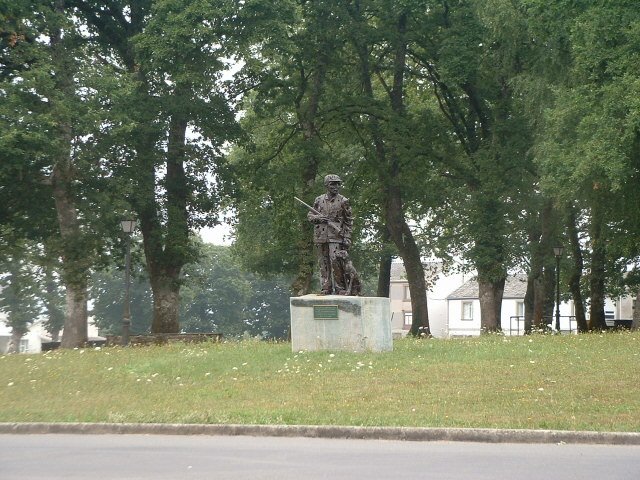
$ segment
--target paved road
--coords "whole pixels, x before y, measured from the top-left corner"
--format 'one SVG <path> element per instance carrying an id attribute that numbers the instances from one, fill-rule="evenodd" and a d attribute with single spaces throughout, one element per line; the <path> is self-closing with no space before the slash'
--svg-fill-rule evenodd
<path id="1" fill-rule="evenodd" d="M 634 480 L 640 478 L 640 446 L 520 444 L 491 444 L 448 442 L 417 442 L 299 438 L 141 435 L 0 435 L 0 480 L 59 479 L 276 479 L 280 480 L 333 479 L 435 479 L 496 480 L 516 478 L 520 480 Z"/>

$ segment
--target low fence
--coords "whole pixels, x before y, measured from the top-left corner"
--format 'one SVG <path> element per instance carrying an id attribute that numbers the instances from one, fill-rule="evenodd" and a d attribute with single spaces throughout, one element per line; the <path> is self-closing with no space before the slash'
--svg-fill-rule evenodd
<path id="1" fill-rule="evenodd" d="M 508 335 L 524 335 L 526 331 L 525 328 L 524 316 L 510 316 Z M 560 327 L 559 332 L 567 334 L 576 333 L 578 332 L 577 323 L 575 316 L 560 316 Z M 547 316 L 543 317 L 543 325 L 542 330 L 551 332 L 558 331 L 556 328 L 556 315 L 552 316 Z M 539 328 L 532 326 L 532 331 Z"/>

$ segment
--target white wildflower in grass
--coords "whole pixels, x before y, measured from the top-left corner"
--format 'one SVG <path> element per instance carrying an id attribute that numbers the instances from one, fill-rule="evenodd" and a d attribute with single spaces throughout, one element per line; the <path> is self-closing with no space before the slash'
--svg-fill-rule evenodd
<path id="1" fill-rule="evenodd" d="M 205 376 L 209 376 L 212 374 L 210 372 L 206 372 L 205 375 Z"/>
<path id="2" fill-rule="evenodd" d="M 14 382 L 10 382 L 6 385 L 9 387 L 14 386 L 15 383 Z"/>
<path id="3" fill-rule="evenodd" d="M 241 365 L 244 366 L 248 365 L 248 362 L 245 362 Z"/>
<path id="4" fill-rule="evenodd" d="M 540 387 L 539 389 L 538 387 L 538 391 L 542 391 L 540 392 L 544 391 L 544 388 Z"/>

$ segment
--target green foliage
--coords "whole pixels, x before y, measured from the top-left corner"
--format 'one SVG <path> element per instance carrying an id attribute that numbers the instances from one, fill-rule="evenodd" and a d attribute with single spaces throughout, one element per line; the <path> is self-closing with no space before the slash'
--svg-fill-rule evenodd
<path id="1" fill-rule="evenodd" d="M 543 174 L 542 184 L 545 189 L 564 201 L 578 199 L 591 220 L 596 209 L 605 220 L 601 230 L 605 259 L 605 273 L 612 293 L 620 292 L 619 286 L 626 284 L 626 265 L 638 262 L 640 253 L 638 216 L 629 213 L 638 203 L 638 188 L 640 176 L 640 110 L 638 102 L 640 79 L 637 69 L 640 22 L 640 15 L 633 4 L 621 1 L 589 5 L 581 4 L 579 8 L 564 11 L 558 19 L 566 33 L 570 47 L 571 61 L 566 63 L 561 81 L 553 86 L 553 104 L 545 113 L 538 136 L 536 156 Z M 630 285 L 635 282 L 628 276 Z"/>
<path id="2" fill-rule="evenodd" d="M 1 257 L 0 255 L 0 311 L 7 316 L 7 325 L 20 337 L 26 332 L 31 324 L 36 321 L 42 312 L 42 306 L 39 290 L 39 280 L 40 274 L 34 261 L 36 247 L 32 244 L 19 240 L 7 245 L 0 244 Z M 5 238 L 11 238 L 11 232 L 3 231 Z"/>
<path id="3" fill-rule="evenodd" d="M 92 286 L 91 295 L 93 302 L 92 314 L 94 323 L 98 328 L 101 335 L 111 334 L 116 335 L 121 333 L 124 309 L 125 283 L 123 269 L 108 268 L 94 272 L 91 279 Z M 152 295 L 147 276 L 139 263 L 134 263 L 132 267 L 131 282 L 129 287 L 130 301 L 130 331 L 132 335 L 136 335 L 149 333 L 152 319 Z"/>
<path id="4" fill-rule="evenodd" d="M 118 219 L 135 210 L 141 222 L 148 275 L 182 285 L 184 329 L 283 334 L 284 290 L 277 279 L 278 302 L 268 303 L 269 273 L 292 275 L 308 269 L 310 233 L 304 210 L 292 201 L 294 194 L 310 202 L 322 189 L 321 178 L 330 171 L 342 175 L 356 215 L 353 255 L 366 280 L 373 280 L 378 255 L 389 251 L 384 200 L 391 190 L 401 192 L 403 220 L 412 226 L 423 255 L 463 259 L 486 278 L 498 281 L 509 270 L 548 263 L 550 253 L 541 242 L 541 213 L 552 198 L 557 209 L 571 201 L 578 210 L 587 270 L 595 272 L 591 252 L 599 240 L 609 292 L 617 293 L 638 283 L 625 270 L 640 263 L 640 75 L 640 13 L 632 1 L 591 2 L 527 0 L 473 0 L 462 2 L 363 0 L 357 2 L 277 0 L 138 0 L 68 0 L 59 3 L 17 0 L 0 4 L 0 227 L 10 227 L 19 244 L 25 237 L 47 245 L 51 285 L 82 280 L 91 267 L 100 269 L 94 290 L 100 323 L 118 332 L 122 284 L 108 267 L 123 257 Z M 217 222 L 219 211 L 233 208 L 236 242 L 232 250 L 210 251 L 197 263 L 198 246 L 189 239 L 190 232 Z M 62 241 L 52 195 L 52 171 L 64 167 L 64 182 L 80 223 L 76 235 Z M 146 331 L 150 309 L 148 287 L 135 285 L 134 330 Z M 59 284 L 45 301 L 54 331 L 60 307 Z M 564 238 L 559 223 L 546 232 L 547 242 Z M 596 208 L 603 221 L 601 228 L 593 229 Z M 247 273 L 234 276 L 240 265 Z"/>
<path id="5" fill-rule="evenodd" d="M 286 278 L 280 276 L 262 277 L 244 271 L 229 247 L 216 246 L 204 244 L 201 248 L 201 261 L 185 268 L 181 313 L 183 329 L 189 332 L 221 332 L 227 337 L 236 337 L 245 334 L 267 338 L 285 338 L 288 332 L 289 318 L 288 310 L 289 294 Z"/>
<path id="6" fill-rule="evenodd" d="M 288 304 L 289 300 L 288 285 L 284 277 L 261 277 L 244 271 L 228 247 L 200 244 L 199 261 L 184 267 L 182 278 L 180 313 L 181 330 L 188 333 L 201 332 L 221 332 L 227 339 L 245 334 L 267 338 L 283 338 L 287 336 L 289 321 Z M 95 272 L 92 278 L 93 317 L 102 334 L 117 334 L 121 332 L 125 286 L 123 269 L 110 268 Z M 133 261 L 130 290 L 131 334 L 149 334 L 152 318 L 151 290 L 147 275 L 139 261 Z"/>

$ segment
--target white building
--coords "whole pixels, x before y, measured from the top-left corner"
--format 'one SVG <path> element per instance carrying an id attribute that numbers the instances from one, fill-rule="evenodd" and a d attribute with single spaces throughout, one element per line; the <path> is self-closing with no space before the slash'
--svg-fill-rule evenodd
<path id="1" fill-rule="evenodd" d="M 439 338 L 445 338 L 449 336 L 447 319 L 448 306 L 447 297 L 450 293 L 461 285 L 469 278 L 469 274 L 455 272 L 443 273 L 441 262 L 430 262 L 424 264 L 425 278 L 427 285 L 427 298 L 430 328 L 432 335 Z M 390 289 L 390 299 L 392 315 L 392 329 L 395 336 L 405 335 L 411 327 L 412 316 L 411 300 L 403 262 L 392 262 Z"/>
<path id="2" fill-rule="evenodd" d="M 36 320 L 29 328 L 26 334 L 21 338 L 19 348 L 19 353 L 40 353 L 42 350 L 42 344 L 51 341 L 48 333 L 43 326 L 41 321 Z M 6 315 L 0 312 L 0 354 L 4 354 L 7 352 L 11 338 L 11 327 L 6 324 Z M 88 335 L 90 341 L 104 340 L 104 338 L 98 336 L 98 330 L 90 318 L 88 325 Z M 63 335 L 61 331 L 60 337 Z"/>
<path id="3" fill-rule="evenodd" d="M 479 290 L 475 274 L 456 271 L 447 273 L 442 271 L 442 264 L 438 262 L 424 263 L 427 286 L 427 299 L 430 327 L 432 335 L 437 338 L 447 338 L 459 336 L 475 336 L 481 333 Z M 521 274 L 508 277 L 505 283 L 501 314 L 501 328 L 505 335 L 524 335 L 524 299 L 527 287 L 526 275 Z M 412 320 L 411 300 L 404 265 L 400 262 L 393 262 L 391 271 L 390 294 L 392 317 L 392 329 L 395 336 L 406 335 L 411 326 Z M 608 326 L 613 327 L 616 320 L 631 320 L 633 312 L 633 297 L 625 296 L 615 300 L 605 299 L 605 314 Z M 573 301 L 560 303 L 560 330 L 564 332 L 577 332 Z M 555 330 L 555 306 L 551 325 Z"/>
<path id="4" fill-rule="evenodd" d="M 44 331 L 40 325 L 36 322 L 20 340 L 19 349 L 19 353 L 39 353 L 41 350 L 41 343 L 47 339 Z M 11 335 L 12 331 L 11 327 L 6 324 L 6 316 L 4 313 L 0 313 L 0 354 L 5 354 L 8 350 L 11 339 Z"/>
<path id="5" fill-rule="evenodd" d="M 480 335 L 481 329 L 479 290 L 478 282 L 475 277 L 466 282 L 448 295 L 448 333 L 450 337 L 459 336 L 473 336 Z M 506 278 L 501 309 L 501 330 L 506 335 L 524 335 L 524 300 L 527 288 L 527 275 L 520 274 Z M 560 306 L 560 330 L 577 332 L 577 326 L 573 314 L 571 303 L 563 302 Z M 555 329 L 555 316 L 553 325 Z"/>

